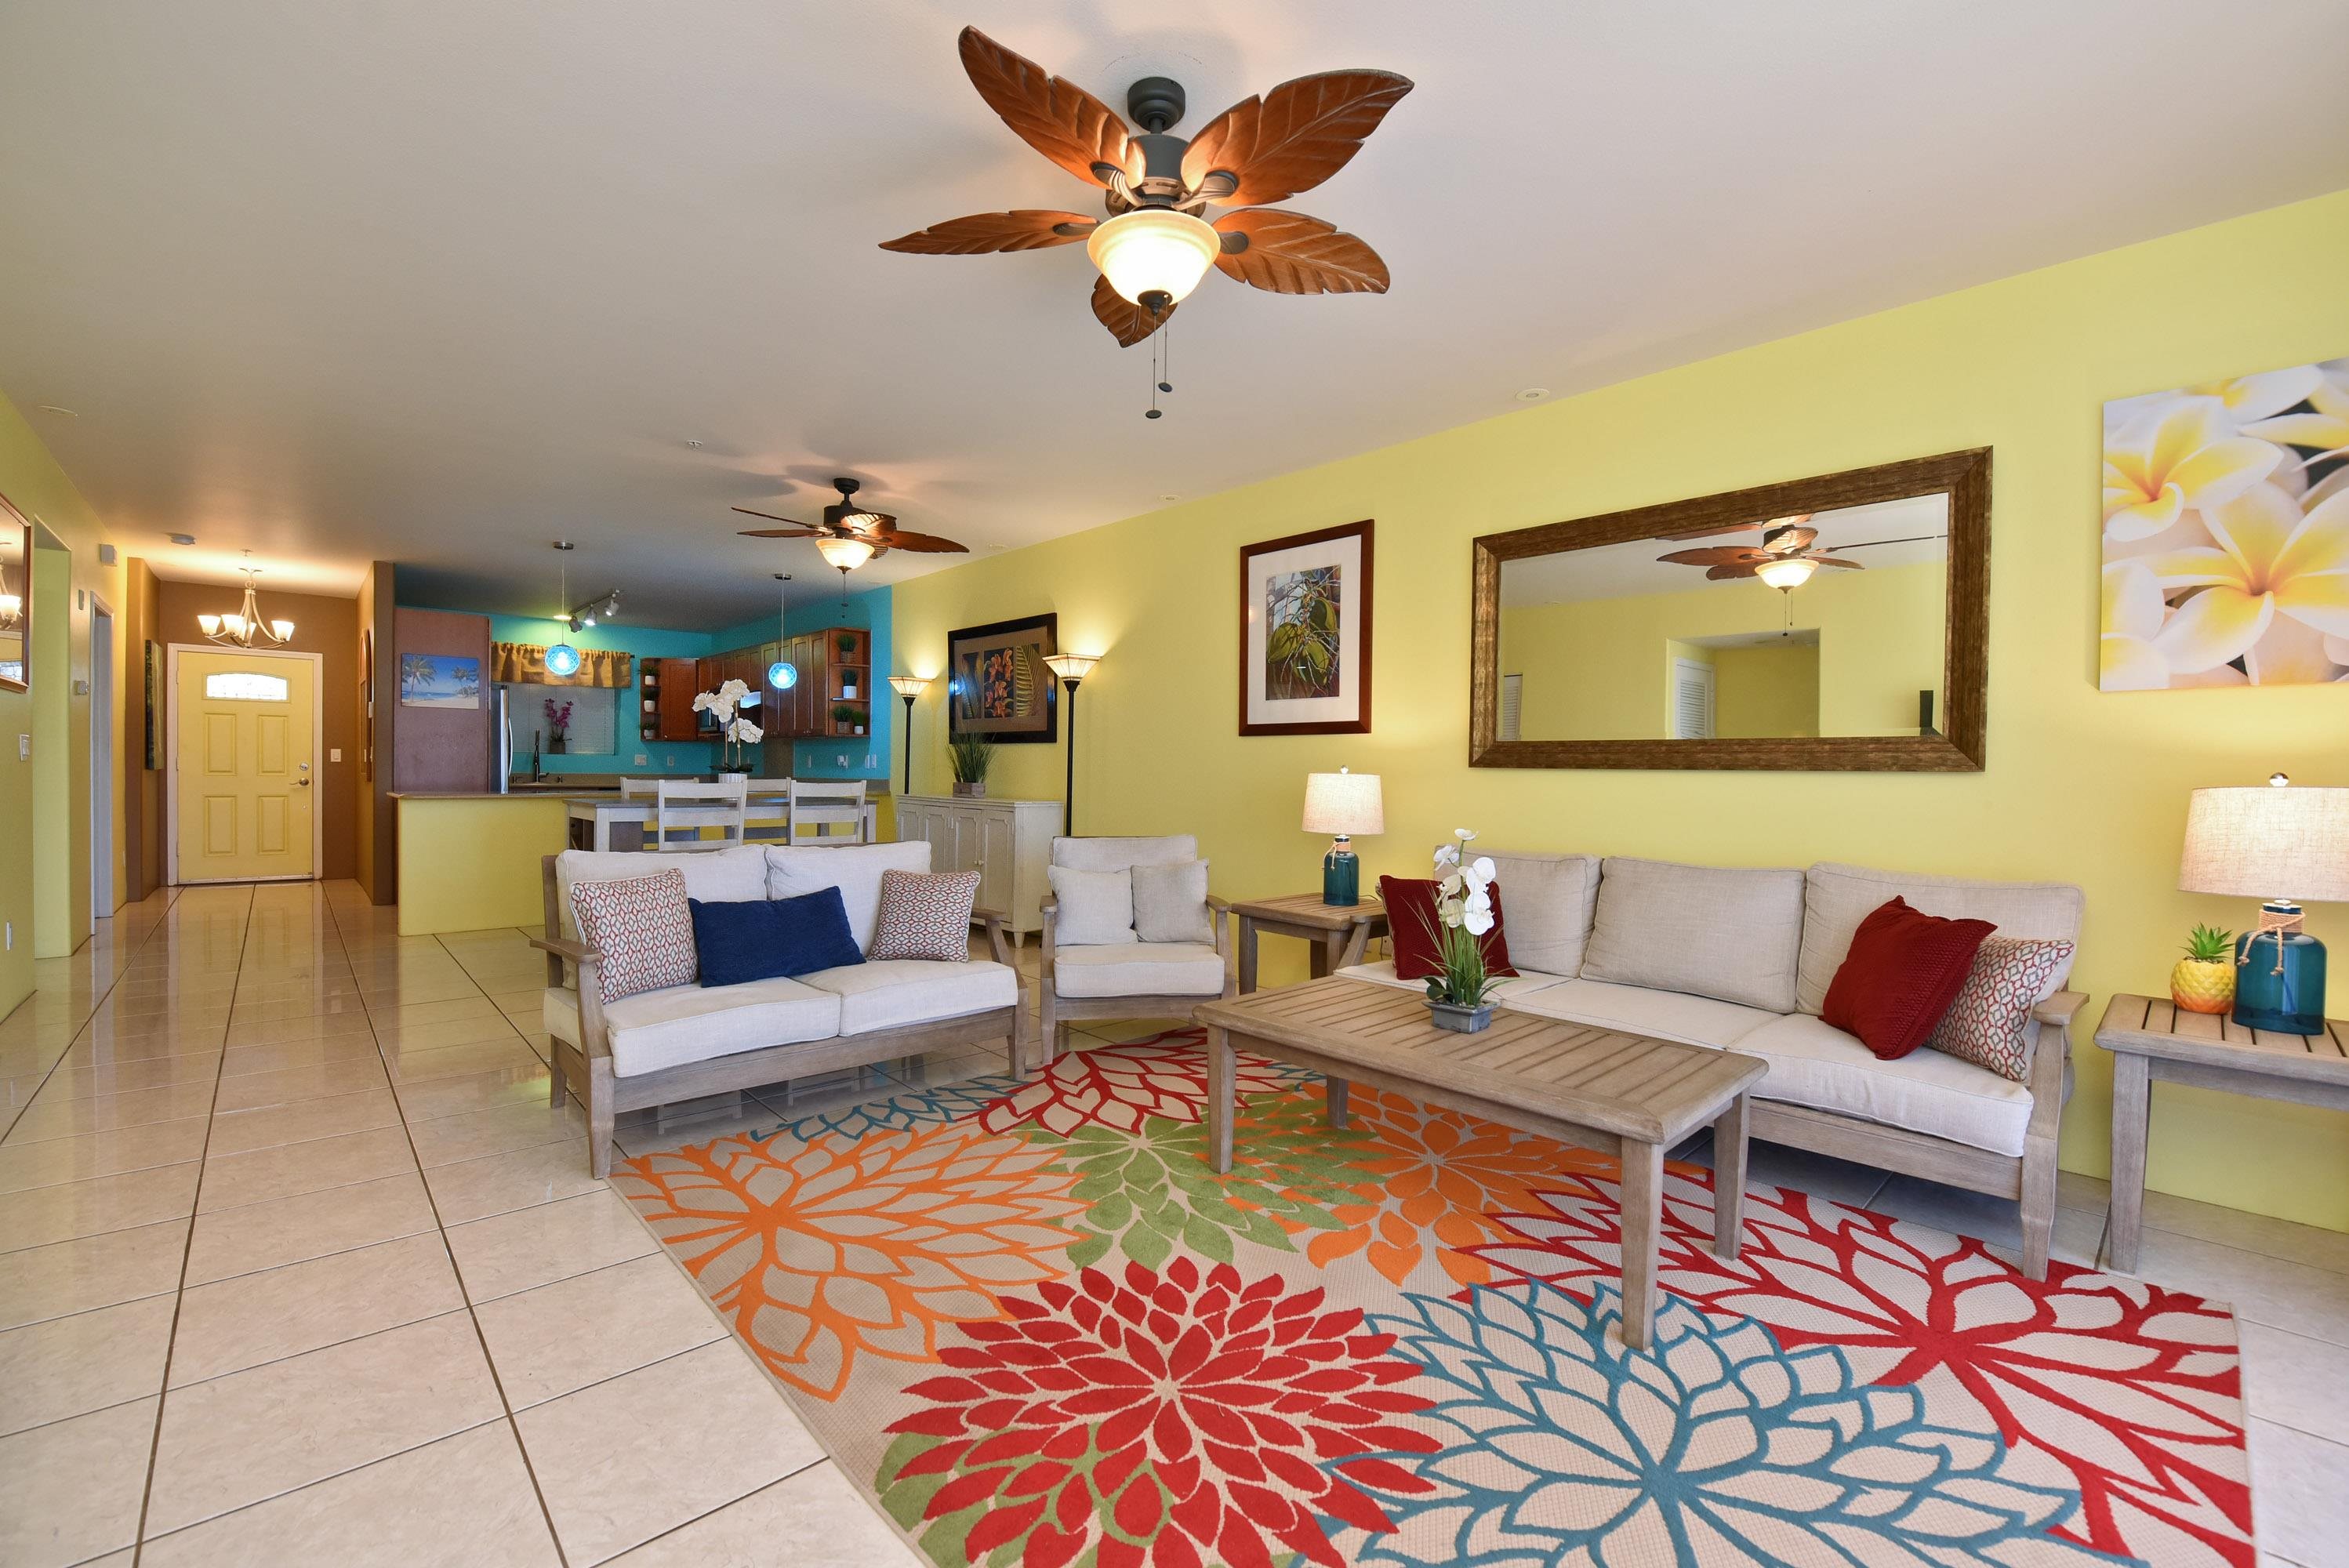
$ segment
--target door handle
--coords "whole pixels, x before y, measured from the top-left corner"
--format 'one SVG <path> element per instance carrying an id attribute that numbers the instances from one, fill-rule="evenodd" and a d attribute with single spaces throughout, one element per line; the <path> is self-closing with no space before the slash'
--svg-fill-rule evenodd
<path id="1" fill-rule="evenodd" d="M 305 788 L 310 786 L 312 781 L 309 778 L 304 777 L 299 779 L 295 781 L 297 786 Z"/>

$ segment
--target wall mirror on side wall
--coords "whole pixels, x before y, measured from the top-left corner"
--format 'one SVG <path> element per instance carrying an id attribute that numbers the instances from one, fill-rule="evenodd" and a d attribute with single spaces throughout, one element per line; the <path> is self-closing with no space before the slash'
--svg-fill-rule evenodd
<path id="1" fill-rule="evenodd" d="M 1480 767 L 1713 769 L 1964 771 L 1984 767 L 1991 452 L 1982 448 L 1485 536 L 1475 541 L 1470 764 Z"/>
<path id="2" fill-rule="evenodd" d="M 33 599 L 30 577 L 33 543 L 31 524 L 5 500 L 0 497 L 0 690 L 29 691 L 30 634 Z"/>

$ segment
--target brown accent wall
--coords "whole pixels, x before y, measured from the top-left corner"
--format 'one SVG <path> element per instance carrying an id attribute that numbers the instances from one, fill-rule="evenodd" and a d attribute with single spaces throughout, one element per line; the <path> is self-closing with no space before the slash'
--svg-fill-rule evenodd
<path id="1" fill-rule="evenodd" d="M 125 562 L 125 603 L 119 612 L 123 635 L 123 657 L 117 676 L 124 692 L 124 731 L 117 746 L 120 791 L 126 803 L 124 852 L 127 885 L 120 891 L 125 903 L 144 898 L 163 885 L 162 774 L 160 751 L 166 737 L 163 671 L 158 668 L 158 704 L 154 717 L 159 767 L 151 771 L 146 765 L 147 707 L 145 644 L 156 641 L 160 664 L 163 641 L 157 632 L 160 583 L 146 561 L 133 557 Z"/>
<path id="2" fill-rule="evenodd" d="M 479 659 L 482 684 L 481 707 L 471 708 L 400 707 L 392 746 L 394 789 L 402 791 L 481 791 L 491 788 L 491 636 L 489 617 L 483 615 L 402 608 L 397 611 L 397 655 L 435 655 Z M 397 703 L 397 672 L 394 668 L 394 699 Z"/>
<path id="3" fill-rule="evenodd" d="M 358 789 L 357 606 L 355 600 L 263 590 L 264 615 L 293 619 L 296 631 L 286 650 L 321 655 L 322 732 L 316 742 L 322 818 L 323 877 L 349 878 L 356 874 L 356 799 Z M 167 647 L 172 643 L 203 645 L 196 615 L 233 608 L 237 591 L 217 584 L 160 581 L 155 599 L 154 629 L 143 634 Z M 169 682 L 164 680 L 158 689 L 168 717 Z"/>
<path id="4" fill-rule="evenodd" d="M 357 800 L 355 840 L 356 874 L 374 904 L 388 905 L 398 902 L 398 866 L 396 848 L 397 803 L 391 800 L 397 690 L 396 564 L 377 561 L 361 584 L 356 603 L 363 683 L 359 701 L 362 752 L 366 758 Z M 366 711 L 369 696 L 374 700 L 372 717 Z"/>

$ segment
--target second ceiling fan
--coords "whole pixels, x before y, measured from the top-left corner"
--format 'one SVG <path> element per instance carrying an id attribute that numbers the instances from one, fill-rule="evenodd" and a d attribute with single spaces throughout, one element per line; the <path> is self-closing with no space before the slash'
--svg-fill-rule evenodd
<path id="1" fill-rule="evenodd" d="M 743 537 L 786 539 L 813 538 L 824 561 L 841 572 L 844 585 L 847 573 L 893 549 L 916 552 L 968 552 L 968 547 L 950 539 L 897 529 L 895 517 L 856 503 L 854 498 L 862 486 L 858 480 L 842 476 L 832 480 L 842 500 L 824 508 L 817 523 L 807 523 L 740 506 L 731 509 L 740 513 L 789 525 L 781 528 L 740 531 Z"/>
<path id="2" fill-rule="evenodd" d="M 1368 244 L 1322 220 L 1267 206 L 1314 187 L 1340 170 L 1413 83 L 1395 73 L 1369 69 L 1340 70 L 1299 78 L 1235 105 L 1187 139 L 1168 133 L 1186 111 L 1184 88 L 1170 77 L 1149 77 L 1133 84 L 1126 100 L 1140 134 L 1093 96 L 989 39 L 973 26 L 959 35 L 961 63 L 982 98 L 1017 135 L 1063 170 L 1104 191 L 1105 219 L 1058 210 L 1018 210 L 956 218 L 883 243 L 884 250 L 928 254 L 969 254 L 1034 250 L 1082 242 L 1100 273 L 1092 291 L 1092 312 L 1123 346 L 1139 344 L 1156 332 L 1212 265 L 1237 282 L 1283 294 L 1385 293 L 1390 282 L 1386 264 Z M 1236 208 L 1211 222 L 1203 214 L 1211 203 Z"/>

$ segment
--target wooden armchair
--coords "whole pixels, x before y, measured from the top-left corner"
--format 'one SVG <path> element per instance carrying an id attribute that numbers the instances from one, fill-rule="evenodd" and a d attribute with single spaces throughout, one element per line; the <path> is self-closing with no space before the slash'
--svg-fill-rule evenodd
<path id="1" fill-rule="evenodd" d="M 1048 896 L 1040 906 L 1041 937 L 1038 1012 L 1041 1060 L 1048 1065 L 1065 1048 L 1065 1030 L 1078 1021 L 1164 1017 L 1187 1021 L 1199 1003 L 1237 995 L 1233 966 L 1232 919 L 1226 902 L 1210 893 L 1206 898 L 1213 944 L 1145 942 L 1070 949 L 1058 941 L 1058 899 Z M 1053 840 L 1051 863 L 1070 869 L 1108 871 L 1196 860 L 1195 839 L 1184 835 L 1157 838 Z M 1069 961 L 1077 953 L 1085 956 L 1082 965 Z"/>

